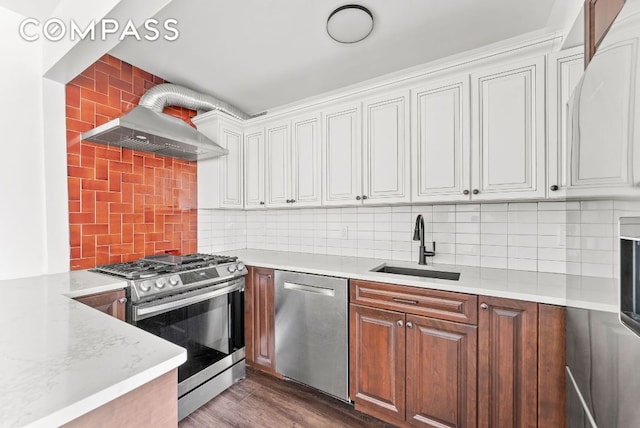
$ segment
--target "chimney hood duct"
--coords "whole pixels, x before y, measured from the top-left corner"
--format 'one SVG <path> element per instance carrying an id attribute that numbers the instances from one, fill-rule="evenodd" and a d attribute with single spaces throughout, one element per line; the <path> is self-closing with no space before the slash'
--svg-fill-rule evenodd
<path id="1" fill-rule="evenodd" d="M 195 110 L 201 113 L 217 109 L 237 119 L 247 119 L 251 117 L 231 105 L 208 95 L 202 94 L 188 88 L 172 84 L 160 84 L 151 88 L 141 97 L 139 105 L 121 117 L 108 122 L 82 134 L 82 140 L 116 146 L 193 161 L 207 159 L 226 155 L 228 151 L 180 119 L 163 113 L 165 106 L 177 106 Z"/>

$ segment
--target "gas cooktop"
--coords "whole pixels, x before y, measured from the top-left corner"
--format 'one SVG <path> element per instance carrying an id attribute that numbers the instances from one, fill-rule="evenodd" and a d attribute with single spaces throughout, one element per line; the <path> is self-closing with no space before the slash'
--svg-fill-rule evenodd
<path id="1" fill-rule="evenodd" d="M 177 273 L 235 262 L 237 257 L 215 255 L 195 253 L 187 255 L 178 255 L 164 254 L 148 256 L 137 261 L 104 265 L 98 266 L 91 271 L 93 271 L 116 276 L 131 280 L 150 278 Z"/>
<path id="2" fill-rule="evenodd" d="M 137 261 L 97 266 L 91 271 L 126 279 L 130 286 L 131 302 L 135 304 L 151 300 L 170 296 L 206 286 L 213 286 L 237 279 L 247 274 L 247 270 L 243 262 L 238 262 L 236 257 L 196 253 L 182 256 L 166 254 L 148 256 Z"/>

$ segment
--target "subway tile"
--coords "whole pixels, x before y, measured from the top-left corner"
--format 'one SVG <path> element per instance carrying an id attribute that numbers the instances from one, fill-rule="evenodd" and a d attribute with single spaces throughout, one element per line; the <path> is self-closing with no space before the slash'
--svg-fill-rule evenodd
<path id="1" fill-rule="evenodd" d="M 508 258 L 508 268 L 510 269 L 530 271 L 537 271 L 537 260 L 533 259 L 526 259 Z"/>
<path id="2" fill-rule="evenodd" d="M 480 254 L 480 245 L 462 244 L 460 244 L 456 243 L 456 254 L 458 255 L 479 256 Z"/>
<path id="3" fill-rule="evenodd" d="M 508 206 L 508 210 L 511 211 L 537 211 L 537 203 L 535 202 L 529 202 L 525 203 L 509 203 Z"/>
<path id="4" fill-rule="evenodd" d="M 613 210 L 593 210 L 589 211 L 583 211 L 581 214 L 581 223 L 613 223 Z"/>
<path id="5" fill-rule="evenodd" d="M 480 252 L 481 256 L 508 258 L 508 247 L 503 245 L 486 245 L 482 244 L 480 247 Z"/>
<path id="6" fill-rule="evenodd" d="M 471 211 L 469 212 L 456 212 L 455 217 L 455 221 L 458 223 L 465 223 L 480 222 L 480 212 L 475 212 Z"/>
<path id="7" fill-rule="evenodd" d="M 581 224 L 581 236 L 602 237 L 609 237 L 614 236 L 614 229 L 613 224 Z"/>
<path id="8" fill-rule="evenodd" d="M 508 243 L 508 235 L 504 234 L 481 234 L 481 245 L 495 245 L 506 246 Z"/>
<path id="9" fill-rule="evenodd" d="M 434 212 L 433 215 L 433 222 L 455 222 L 456 220 L 456 213 L 454 212 Z"/>
<path id="10" fill-rule="evenodd" d="M 537 236 L 533 235 L 508 235 L 508 245 L 518 247 L 537 247 Z"/>
<path id="11" fill-rule="evenodd" d="M 538 272 L 558 273 L 562 274 L 567 273 L 567 266 L 566 262 L 561 261 L 539 260 L 538 263 Z"/>
<path id="12" fill-rule="evenodd" d="M 455 264 L 459 265 L 472 266 L 480 266 L 480 256 L 478 255 L 471 255 L 457 254 L 455 260 Z"/>
<path id="13" fill-rule="evenodd" d="M 459 244 L 474 244 L 479 245 L 481 242 L 481 235 L 476 233 L 471 233 L 467 234 L 465 233 L 459 234 L 461 233 L 456 233 L 456 243 Z"/>
<path id="14" fill-rule="evenodd" d="M 508 234 L 527 235 L 538 235 L 539 225 L 535 223 L 508 223 Z"/>
<path id="15" fill-rule="evenodd" d="M 456 210 L 456 205 L 434 205 L 433 208 L 434 215 L 437 212 L 455 212 Z"/>
<path id="16" fill-rule="evenodd" d="M 580 201 L 581 211 L 594 210 L 609 210 L 613 209 L 613 200 L 607 200 L 605 201 Z"/>
<path id="17" fill-rule="evenodd" d="M 507 223 L 481 223 L 481 234 L 508 234 L 508 227 Z"/>
<path id="18" fill-rule="evenodd" d="M 527 259 L 537 259 L 538 255 L 537 247 L 520 247 L 508 246 L 508 258 Z"/>
<path id="19" fill-rule="evenodd" d="M 502 212 L 498 211 L 482 211 L 481 215 L 481 219 L 482 223 L 508 223 L 508 213 L 505 211 Z"/>
<path id="20" fill-rule="evenodd" d="M 457 223 L 455 226 L 455 232 L 458 233 L 480 233 L 481 227 L 480 228 L 480 223 Z"/>
<path id="21" fill-rule="evenodd" d="M 481 212 L 494 212 L 507 211 L 508 209 L 508 204 L 506 203 L 485 203 L 481 205 Z"/>
<path id="22" fill-rule="evenodd" d="M 507 269 L 508 267 L 508 259 L 503 257 L 489 257 L 481 256 L 480 260 L 481 266 L 486 268 Z"/>
<path id="23" fill-rule="evenodd" d="M 538 219 L 538 215 L 537 211 L 508 211 L 508 221 L 511 223 L 537 223 Z"/>
<path id="24" fill-rule="evenodd" d="M 538 211 L 538 223 L 567 223 L 567 216 L 565 211 Z"/>
<path id="25" fill-rule="evenodd" d="M 610 278 L 614 278 L 613 268 L 614 267 L 610 264 L 581 263 L 581 275 L 599 277 Z"/>
<path id="26" fill-rule="evenodd" d="M 481 205 L 479 204 L 458 204 L 460 205 L 456 205 L 456 211 L 459 212 L 480 212 L 481 210 Z"/>

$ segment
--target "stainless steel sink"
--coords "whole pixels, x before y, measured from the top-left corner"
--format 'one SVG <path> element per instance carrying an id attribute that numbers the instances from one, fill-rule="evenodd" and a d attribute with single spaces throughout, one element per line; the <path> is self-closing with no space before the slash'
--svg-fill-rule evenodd
<path id="1" fill-rule="evenodd" d="M 452 272 L 429 270 L 386 265 L 383 265 L 370 271 L 375 272 L 404 275 L 422 277 L 441 279 L 447 280 L 458 281 L 461 273 L 456 272 Z"/>

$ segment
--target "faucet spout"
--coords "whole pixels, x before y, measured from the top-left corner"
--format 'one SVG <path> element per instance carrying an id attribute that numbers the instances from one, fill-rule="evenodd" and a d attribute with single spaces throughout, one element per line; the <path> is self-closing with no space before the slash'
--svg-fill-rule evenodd
<path id="1" fill-rule="evenodd" d="M 426 265 L 426 257 L 431 257 L 435 256 L 436 244 L 433 240 L 433 247 L 432 251 L 427 251 L 425 247 L 424 238 L 424 220 L 422 215 L 418 215 L 416 220 L 413 238 L 414 241 L 420 241 L 419 254 L 419 258 L 418 263 L 421 265 Z"/>

